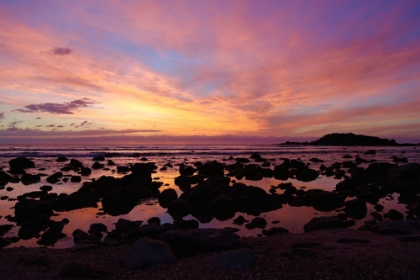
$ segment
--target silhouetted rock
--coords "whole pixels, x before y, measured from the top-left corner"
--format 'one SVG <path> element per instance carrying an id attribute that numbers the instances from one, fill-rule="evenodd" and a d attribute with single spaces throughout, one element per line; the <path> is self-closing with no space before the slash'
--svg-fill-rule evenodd
<path id="1" fill-rule="evenodd" d="M 53 204 L 48 201 L 34 200 L 28 199 L 24 199 L 19 201 L 15 204 L 15 209 L 14 211 L 16 220 L 19 222 L 23 222 L 28 221 L 33 219 L 37 219 L 41 216 L 49 217 L 53 215 Z"/>
<path id="2" fill-rule="evenodd" d="M 69 195 L 64 194 L 57 197 L 57 198 L 54 202 L 54 210 L 57 211 L 69 211 L 82 208 L 91 207 L 95 208 L 98 206 L 97 203 L 99 200 L 98 196 L 92 193 L 73 193 Z"/>
<path id="3" fill-rule="evenodd" d="M 46 181 L 51 184 L 53 184 L 57 183 L 60 179 L 61 177 L 62 179 L 63 173 L 61 172 L 57 172 L 53 174 L 46 178 Z"/>
<path id="4" fill-rule="evenodd" d="M 56 162 L 63 162 L 68 161 L 68 158 L 64 156 L 58 156 L 58 159 L 57 157 Z"/>
<path id="5" fill-rule="evenodd" d="M 131 270 L 136 270 L 149 267 L 158 264 L 173 264 L 177 262 L 177 258 L 173 252 L 168 244 L 164 242 L 147 238 L 140 238 L 125 251 L 122 257 L 121 264 L 124 268 Z"/>
<path id="6" fill-rule="evenodd" d="M 81 182 L 82 179 L 81 176 L 72 176 L 70 180 L 72 182 Z"/>
<path id="7" fill-rule="evenodd" d="M 334 228 L 344 228 L 346 227 L 344 223 L 341 219 L 336 216 L 329 216 L 327 217 L 315 217 L 311 219 L 308 223 L 304 225 L 304 232 L 309 232 L 317 230 L 329 229 Z"/>
<path id="8" fill-rule="evenodd" d="M 374 150 L 368 150 L 363 153 L 366 155 L 375 155 L 376 153 L 376 151 Z"/>
<path id="9" fill-rule="evenodd" d="M 282 234 L 287 233 L 290 231 L 286 229 L 281 227 L 271 227 L 271 228 L 267 230 L 263 230 L 262 233 L 265 236 L 272 236 L 278 234 Z"/>
<path id="10" fill-rule="evenodd" d="M 305 182 L 309 182 L 315 180 L 319 175 L 317 171 L 313 169 L 307 168 L 303 168 L 301 169 L 296 171 L 295 175 L 297 180 Z"/>
<path id="11" fill-rule="evenodd" d="M 170 245 L 174 253 L 179 257 L 191 256 L 203 252 L 214 252 L 237 249 L 244 247 L 245 245 L 237 235 L 226 229 L 209 229 L 197 229 L 168 231 L 162 235 L 162 240 Z"/>
<path id="12" fill-rule="evenodd" d="M 403 214 L 400 212 L 394 209 L 390 209 L 387 214 L 384 215 L 384 217 L 386 217 L 391 220 L 403 220 L 404 218 Z"/>
<path id="13" fill-rule="evenodd" d="M 182 199 L 174 199 L 176 200 L 172 200 L 168 205 L 168 212 L 171 216 L 176 217 L 183 217 L 189 215 L 191 212 L 191 206 L 186 200 Z"/>
<path id="14" fill-rule="evenodd" d="M 92 159 L 92 161 L 105 161 L 105 157 L 100 155 L 96 155 L 98 156 L 94 156 Z"/>
<path id="15" fill-rule="evenodd" d="M 31 160 L 25 157 L 18 157 L 9 161 L 10 168 L 14 170 L 17 169 L 35 168 L 35 163 Z"/>
<path id="16" fill-rule="evenodd" d="M 92 172 L 90 168 L 86 167 L 82 167 L 80 171 L 82 173 L 79 173 L 83 176 L 89 176 L 91 173 Z"/>
<path id="17" fill-rule="evenodd" d="M 105 166 L 104 165 L 96 161 L 95 161 L 91 168 L 94 169 L 101 169 Z"/>
<path id="18" fill-rule="evenodd" d="M 167 208 L 169 204 L 169 203 L 178 198 L 178 196 L 175 190 L 171 188 L 169 188 L 164 190 L 159 194 L 158 201 L 160 206 L 164 208 Z"/>
<path id="19" fill-rule="evenodd" d="M 360 199 L 352 199 L 354 200 L 349 200 L 345 202 L 345 206 L 346 206 L 344 210 L 348 217 L 352 218 L 357 220 L 365 217 L 367 213 L 367 209 L 366 202 Z"/>
<path id="20" fill-rule="evenodd" d="M 34 175 L 26 173 L 22 175 L 21 180 L 22 184 L 27 185 L 28 185 L 40 182 L 40 178 L 41 179 L 39 175 Z"/>
<path id="21" fill-rule="evenodd" d="M 75 168 L 79 168 L 83 167 L 83 166 L 82 162 L 79 161 L 75 159 L 71 159 L 69 165 L 70 167 Z"/>

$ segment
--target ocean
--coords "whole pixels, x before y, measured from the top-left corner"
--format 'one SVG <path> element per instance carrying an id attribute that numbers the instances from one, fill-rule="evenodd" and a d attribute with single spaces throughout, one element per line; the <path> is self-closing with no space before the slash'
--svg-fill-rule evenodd
<path id="1" fill-rule="evenodd" d="M 275 165 L 281 164 L 285 158 L 298 159 L 308 164 L 311 169 L 319 170 L 322 164 L 328 166 L 336 162 L 354 160 L 358 156 L 370 162 L 393 162 L 393 157 L 406 158 L 409 163 L 420 163 L 420 148 L 407 146 L 401 147 L 375 147 L 353 146 L 349 147 L 313 146 L 248 145 L 235 145 L 167 145 L 90 145 L 86 146 L 78 145 L 4 145 L 0 146 L 0 169 L 7 172 L 9 168 L 9 160 L 18 157 L 27 157 L 34 161 L 35 168 L 26 169 L 26 173 L 50 175 L 58 171 L 69 162 L 55 162 L 58 156 L 77 159 L 90 168 L 94 162 L 92 158 L 96 156 L 103 156 L 119 165 L 128 165 L 139 162 L 154 162 L 158 167 L 152 176 L 154 180 L 164 183 L 160 189 L 173 188 L 179 195 L 183 192 L 175 185 L 174 180 L 179 174 L 179 164 L 192 165 L 197 162 L 205 162 L 215 160 L 222 163 L 230 164 L 235 163 L 235 158 L 248 158 L 253 164 L 262 164 L 254 161 L 249 157 L 254 153 L 258 153 L 269 162 L 269 168 L 273 169 Z M 119 218 L 137 221 L 146 221 L 152 217 L 159 217 L 162 223 L 173 223 L 173 218 L 159 204 L 155 198 L 141 201 L 129 214 L 114 216 L 98 214 L 101 207 L 79 209 L 67 212 L 56 212 L 52 218 L 57 221 L 67 218 L 70 222 L 62 229 L 66 236 L 58 241 L 52 248 L 64 248 L 74 246 L 72 232 L 76 229 L 87 231 L 92 223 L 104 223 L 111 231 Z M 82 177 L 82 182 L 61 181 L 55 184 L 45 182 L 46 176 L 41 176 L 40 182 L 24 186 L 21 182 L 15 183 L 8 183 L 0 189 L 0 225 L 11 223 L 4 218 L 8 215 L 13 216 L 17 196 L 34 191 L 39 191 L 40 186 L 49 185 L 53 187 L 52 192 L 59 194 L 64 193 L 69 194 L 78 190 L 82 184 L 103 176 L 121 177 L 125 174 L 118 173 L 115 166 L 106 166 L 102 169 L 92 169 L 91 175 Z M 263 213 L 259 215 L 268 221 L 267 228 L 274 226 L 273 222 L 293 233 L 303 233 L 303 227 L 312 217 L 337 215 L 337 210 L 329 212 L 318 211 L 309 206 L 293 207 L 286 204 L 278 210 Z M 303 182 L 293 179 L 282 181 L 272 178 L 264 178 L 259 181 L 230 178 L 238 182 L 259 187 L 268 192 L 272 186 L 276 186 L 281 183 L 290 182 L 298 189 L 318 189 L 333 191 L 340 180 L 321 175 L 315 181 Z M 231 219 L 221 221 L 214 218 L 206 223 L 200 223 L 201 228 L 213 228 L 236 227 L 240 236 L 256 236 L 261 233 L 261 229 L 248 229 L 243 226 L 234 225 Z M 396 195 L 389 195 L 378 202 L 385 207 L 384 212 L 394 208 L 402 213 L 406 212 L 405 205 L 398 202 Z M 22 240 L 10 246 L 37 247 L 36 238 L 28 240 Z M 352 228 L 356 229 L 371 218 L 369 213 L 375 211 L 372 205 L 368 203 L 368 213 L 366 217 L 357 221 Z M 16 236 L 20 227 L 14 226 L 4 237 Z M 254 216 L 243 213 L 236 213 L 235 217 L 241 215 L 250 221 Z M 64 178 L 77 174 L 73 171 L 64 172 Z M 310 158 L 318 158 L 325 162 L 311 162 Z M 163 170 L 159 169 L 169 163 L 173 166 Z M 371 149 L 375 150 L 376 154 L 364 154 Z M 367 167 L 370 163 L 361 163 L 360 167 Z M 184 219 L 195 219 L 191 215 Z"/>

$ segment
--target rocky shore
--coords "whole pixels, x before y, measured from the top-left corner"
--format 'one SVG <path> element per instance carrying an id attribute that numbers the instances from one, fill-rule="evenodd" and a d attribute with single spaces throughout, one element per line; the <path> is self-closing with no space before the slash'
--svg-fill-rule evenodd
<path id="1" fill-rule="evenodd" d="M 184 279 L 194 277 L 202 279 L 278 279 L 284 277 L 295 279 L 419 279 L 420 205 L 420 163 L 408 163 L 404 158 L 394 157 L 392 162 L 369 161 L 359 156 L 354 158 L 344 155 L 345 160 L 325 166 L 322 159 L 312 158 L 306 163 L 300 160 L 283 158 L 281 163 L 271 168 L 271 161 L 254 152 L 249 158 L 229 158 L 224 162 L 212 161 L 177 164 L 179 175 L 174 180 L 181 193 L 172 188 L 161 189 L 162 183 L 151 176 L 157 169 L 174 168 L 170 162 L 160 167 L 144 158 L 134 164 L 116 165 L 110 158 L 105 165 L 105 157 L 96 157 L 89 168 L 78 160 L 59 157 L 55 160 L 61 165 L 61 171 L 50 174 L 31 174 L 25 170 L 33 170 L 35 163 L 30 159 L 21 157 L 9 161 L 9 169 L 0 173 L 0 186 L 10 188 L 9 183 L 18 181 L 27 186 L 44 179 L 48 184 L 36 191 L 17 196 L 13 214 L 5 217 L 9 223 L 0 225 L 0 257 L 0 267 L 3 279 L 93 278 L 118 279 Z M 11 244 L 24 240 L 36 239 L 39 245 L 49 247 L 65 236 L 62 229 L 69 223 L 68 219 L 57 220 L 54 214 L 86 208 L 96 208 L 104 214 L 117 216 L 128 213 L 142 201 L 153 197 L 173 218 L 173 223 L 163 223 L 158 216 L 139 221 L 120 218 L 111 229 L 103 223 L 92 223 L 88 229 L 75 229 L 72 234 L 74 246 L 66 249 L 26 248 L 6 248 Z M 322 217 L 314 217 L 304 225 L 305 234 L 290 234 L 287 229 L 265 220 L 262 214 L 282 208 L 285 204 L 291 207 L 308 207 L 330 214 Z M 108 170 L 113 165 L 120 176 L 104 176 L 83 182 L 78 190 L 70 194 L 53 192 L 55 184 L 67 181 L 80 182 L 82 177 L 91 175 L 92 169 Z M 297 189 L 288 179 L 306 182 L 315 181 L 320 176 L 333 177 L 339 180 L 333 191 L 317 189 Z M 243 177 L 248 181 L 257 181 L 263 178 L 274 178 L 282 182 L 266 191 L 262 188 L 239 182 Z M 394 209 L 385 209 L 380 200 L 398 195 L 398 201 L 406 206 L 407 211 L 403 213 Z M 232 220 L 232 226 L 218 229 L 199 228 L 200 224 L 213 220 Z M 260 237 L 240 238 L 236 233 L 239 227 L 261 230 Z M 374 210 L 358 230 L 345 229 L 368 216 L 367 204 L 374 206 Z M 16 236 L 6 235 L 15 225 L 19 228 Z M 319 164 L 319 169 L 311 168 L 310 162 Z M 370 149 L 365 155 L 375 153 Z"/>

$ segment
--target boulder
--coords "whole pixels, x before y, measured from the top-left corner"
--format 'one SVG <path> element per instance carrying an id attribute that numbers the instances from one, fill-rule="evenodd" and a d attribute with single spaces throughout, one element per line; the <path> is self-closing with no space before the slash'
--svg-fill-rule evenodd
<path id="1" fill-rule="evenodd" d="M 287 233 L 290 231 L 286 229 L 281 227 L 271 227 L 271 228 L 267 230 L 263 230 L 262 233 L 265 236 L 272 236 L 274 235 Z"/>
<path id="2" fill-rule="evenodd" d="M 92 172 L 90 168 L 86 167 L 82 167 L 80 171 L 81 176 L 89 176 L 91 173 Z"/>
<path id="3" fill-rule="evenodd" d="M 344 210 L 347 216 L 354 219 L 358 220 L 363 218 L 365 217 L 367 213 L 367 209 L 366 202 L 360 199 L 352 199 L 354 200 L 349 200 L 345 202 L 345 206 L 346 206 Z"/>
<path id="4" fill-rule="evenodd" d="M 91 168 L 94 169 L 101 169 L 105 166 L 97 161 L 95 161 L 92 166 Z"/>
<path id="5" fill-rule="evenodd" d="M 182 199 L 175 199 L 168 204 L 168 213 L 173 217 L 183 217 L 189 215 L 191 212 L 191 206 L 186 200 Z"/>
<path id="6" fill-rule="evenodd" d="M 205 252 L 215 252 L 227 250 L 232 250 L 241 248 L 246 246 L 245 245 L 238 236 L 230 231 L 225 229 L 221 229 L 203 228 L 204 229 L 174 230 L 168 231 L 162 235 L 162 240 L 170 245 L 174 253 L 179 257 L 193 256 L 198 253 Z"/>
<path id="7" fill-rule="evenodd" d="M 102 201 L 103 211 L 113 216 L 116 216 L 129 213 L 140 201 L 140 199 L 152 197 L 154 195 L 150 191 L 145 188 L 141 188 L 137 189 L 133 188 L 120 188 L 106 193 L 103 197 Z"/>
<path id="8" fill-rule="evenodd" d="M 386 215 L 384 214 L 388 219 L 393 220 L 402 220 L 404 219 L 404 215 L 400 212 L 394 209 L 390 209 Z"/>
<path id="9" fill-rule="evenodd" d="M 24 199 L 19 201 L 15 204 L 15 209 L 14 211 L 16 220 L 19 222 L 23 222 L 38 218 L 41 216 L 45 217 L 49 217 L 53 215 L 53 205 L 50 201 L 34 200 L 28 199 Z"/>
<path id="10" fill-rule="evenodd" d="M 171 188 L 169 188 L 164 190 L 159 194 L 158 201 L 160 206 L 164 208 L 167 208 L 170 202 L 171 202 L 176 199 L 178 199 L 178 196 L 175 190 Z"/>
<path id="11" fill-rule="evenodd" d="M 33 168 L 35 167 L 35 163 L 31 160 L 25 157 L 18 157 L 9 161 L 10 168 L 14 170 L 20 169 Z"/>
<path id="12" fill-rule="evenodd" d="M 164 242 L 143 237 L 139 239 L 127 249 L 124 253 L 122 257 L 121 264 L 124 268 L 131 270 L 138 270 L 144 268 L 150 267 L 157 264 L 173 264 L 177 262 L 177 258 L 168 244 Z"/>
<path id="13" fill-rule="evenodd" d="M 27 185 L 28 185 L 40 182 L 40 176 L 38 174 L 34 175 L 28 173 L 21 175 L 21 180 L 22 184 Z"/>
<path id="14" fill-rule="evenodd" d="M 317 230 L 329 229 L 334 228 L 344 228 L 346 227 L 344 223 L 341 219 L 336 216 L 329 216 L 327 217 L 316 217 L 311 219 L 308 223 L 304 225 L 304 232 L 309 232 Z"/>
<path id="15" fill-rule="evenodd" d="M 56 162 L 63 162 L 68 161 L 68 158 L 64 156 L 58 156 L 56 160 Z"/>
<path id="16" fill-rule="evenodd" d="M 211 257 L 208 262 L 213 265 L 223 268 L 227 269 L 231 269 L 241 271 L 245 271 L 253 268 L 256 262 L 256 258 L 254 254 L 251 249 L 247 248 L 243 248 L 241 249 L 235 250 L 217 254 Z"/>
<path id="17" fill-rule="evenodd" d="M 61 177 L 62 179 L 63 173 L 61 172 L 57 172 L 53 174 L 46 178 L 46 181 L 51 184 L 53 184 L 57 183 L 60 179 Z"/>

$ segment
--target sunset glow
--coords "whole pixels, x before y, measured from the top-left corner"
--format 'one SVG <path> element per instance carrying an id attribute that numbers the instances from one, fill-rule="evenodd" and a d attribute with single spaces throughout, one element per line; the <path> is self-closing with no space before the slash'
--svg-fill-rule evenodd
<path id="1" fill-rule="evenodd" d="M 420 143 L 420 1 L 147 1 L 4 1 L 0 3 L 0 140 L 6 143 L 7 139 L 103 136 L 212 136 L 229 135 L 237 137 L 277 137 L 316 138 L 331 132 L 354 132 Z"/>

